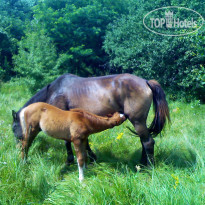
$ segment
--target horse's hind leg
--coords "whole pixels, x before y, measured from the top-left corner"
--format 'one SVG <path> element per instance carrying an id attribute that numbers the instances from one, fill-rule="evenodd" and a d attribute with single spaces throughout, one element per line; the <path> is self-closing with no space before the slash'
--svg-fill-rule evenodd
<path id="1" fill-rule="evenodd" d="M 69 165 L 73 163 L 74 161 L 74 157 L 71 145 L 71 142 L 67 141 L 65 141 L 66 148 L 67 154 L 67 164 Z M 97 158 L 93 151 L 91 149 L 89 145 L 89 143 L 87 139 L 86 141 L 86 148 L 88 152 L 88 156 L 90 160 L 90 162 L 92 162 L 96 161 Z"/>
<path id="2" fill-rule="evenodd" d="M 142 151 L 141 164 L 146 166 L 150 166 L 154 165 L 154 146 L 155 142 L 153 138 L 152 137 L 144 138 L 140 137 L 142 138 L 140 138 L 142 146 Z"/>
<path id="3" fill-rule="evenodd" d="M 151 137 L 147 127 L 145 123 L 134 123 L 134 126 L 140 138 L 142 146 L 142 154 L 140 163 L 145 166 L 150 166 L 154 165 L 154 146 L 155 142 L 153 138 Z"/>

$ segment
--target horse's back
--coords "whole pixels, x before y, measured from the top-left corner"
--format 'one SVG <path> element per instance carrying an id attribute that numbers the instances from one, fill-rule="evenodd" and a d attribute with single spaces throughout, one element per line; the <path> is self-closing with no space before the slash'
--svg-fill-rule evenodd
<path id="1" fill-rule="evenodd" d="M 90 77 L 86 78 L 75 76 L 76 75 L 65 74 L 60 77 L 50 84 L 48 98 L 47 103 L 54 105 L 62 109 L 66 110 L 76 108 L 82 108 L 90 112 L 94 113 L 98 115 L 105 115 L 116 112 L 127 112 L 127 104 L 133 106 L 132 104 L 135 104 L 133 109 L 135 110 L 141 107 L 145 104 L 150 104 L 150 98 L 152 101 L 152 93 L 145 80 L 139 77 L 129 74 L 120 74 L 104 76 L 96 77 Z"/>

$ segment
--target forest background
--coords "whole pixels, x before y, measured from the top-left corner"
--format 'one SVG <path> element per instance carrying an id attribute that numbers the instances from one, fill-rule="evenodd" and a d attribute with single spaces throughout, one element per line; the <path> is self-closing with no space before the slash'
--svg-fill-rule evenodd
<path id="1" fill-rule="evenodd" d="M 70 73 L 85 77 L 90 76 L 95 76 L 119 73 L 131 73 L 147 79 L 155 79 L 159 81 L 165 90 L 169 93 L 170 99 L 174 100 L 184 98 L 188 101 L 194 99 L 198 99 L 204 102 L 205 66 L 205 43 L 204 26 L 192 34 L 184 36 L 164 36 L 153 33 L 146 29 L 143 24 L 143 19 L 146 14 L 152 10 L 162 7 L 175 5 L 192 9 L 204 16 L 205 9 L 205 5 L 204 1 L 194 0 L 190 1 L 186 0 L 171 0 L 167 1 L 163 0 L 152 0 L 148 1 L 138 0 L 37 0 L 0 0 L 0 82 L 3 82 L 20 78 L 27 82 L 32 92 L 35 92 L 60 75 L 66 73 Z"/>

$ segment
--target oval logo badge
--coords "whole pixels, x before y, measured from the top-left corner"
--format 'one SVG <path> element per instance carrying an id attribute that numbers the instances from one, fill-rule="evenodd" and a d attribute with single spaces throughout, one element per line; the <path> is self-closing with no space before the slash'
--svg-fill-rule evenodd
<path id="1" fill-rule="evenodd" d="M 167 6 L 169 7 L 164 7 L 153 10 L 146 14 L 143 19 L 143 23 L 146 28 L 150 31 L 156 34 L 167 36 L 182 36 L 190 34 L 195 32 L 200 29 L 203 25 L 204 21 L 204 19 L 201 14 L 191 9 L 183 7 L 171 6 Z"/>

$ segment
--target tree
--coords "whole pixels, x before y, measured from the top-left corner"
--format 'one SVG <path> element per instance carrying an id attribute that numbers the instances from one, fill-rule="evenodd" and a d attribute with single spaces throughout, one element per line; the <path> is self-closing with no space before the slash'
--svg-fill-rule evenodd
<path id="1" fill-rule="evenodd" d="M 32 17 L 32 12 L 31 8 L 35 3 L 34 1 L 30 0 L 31 1 L 15 0 L 0 0 L 0 6 L 1 4 L 0 11 L 0 78 L 4 80 L 9 80 L 11 76 L 15 75 L 15 72 L 13 70 L 13 64 L 12 57 L 17 51 L 17 42 L 24 36 L 24 32 L 26 27 L 26 22 L 30 20 Z"/>
<path id="2" fill-rule="evenodd" d="M 67 68 L 63 68 L 65 72 L 72 69 L 74 74 L 78 74 L 82 76 L 93 75 L 97 75 L 106 74 L 103 66 L 108 60 L 107 56 L 102 48 L 105 32 L 108 24 L 127 11 L 126 6 L 127 1 L 119 0 L 117 2 L 114 0 L 109 1 L 107 0 L 92 0 L 88 1 L 72 0 L 67 1 L 63 0 L 62 1 L 52 0 L 46 0 L 39 3 L 34 9 L 34 13 L 35 21 L 38 22 L 37 26 L 39 30 L 45 31 L 46 35 L 50 37 L 56 45 L 58 53 L 66 53 L 71 57 L 67 63 Z"/>
<path id="3" fill-rule="evenodd" d="M 36 91 L 44 86 L 49 83 L 57 77 L 60 73 L 59 67 L 64 63 L 68 57 L 67 55 L 57 55 L 56 49 L 52 42 L 50 38 L 43 34 L 39 34 L 34 32 L 26 35 L 26 37 L 21 40 L 18 44 L 19 48 L 18 51 L 18 55 L 14 55 L 13 59 L 15 63 L 15 70 L 18 74 L 20 76 L 25 78 L 32 89 Z"/>
<path id="4" fill-rule="evenodd" d="M 147 79 L 155 78 L 169 91 L 172 96 L 181 95 L 185 96 L 187 99 L 191 99 L 193 95 L 204 101 L 204 94 L 205 72 L 204 68 L 205 58 L 205 53 L 202 51 L 205 43 L 204 38 L 204 27 L 191 35 L 183 37 L 170 37 L 158 35 L 152 33 L 146 29 L 143 24 L 143 18 L 150 10 L 146 9 L 150 6 L 145 4 L 141 8 L 137 3 L 136 7 L 137 9 L 136 13 L 130 12 L 130 15 L 124 16 L 111 25 L 110 25 L 105 37 L 104 46 L 106 52 L 110 58 L 110 72 L 114 73 L 117 72 L 126 72 L 133 73 Z M 162 6 L 162 1 L 158 1 L 159 5 L 158 7 Z"/>

